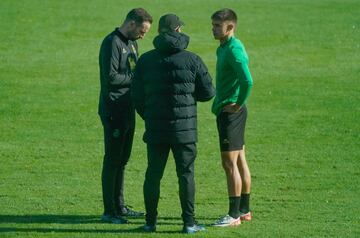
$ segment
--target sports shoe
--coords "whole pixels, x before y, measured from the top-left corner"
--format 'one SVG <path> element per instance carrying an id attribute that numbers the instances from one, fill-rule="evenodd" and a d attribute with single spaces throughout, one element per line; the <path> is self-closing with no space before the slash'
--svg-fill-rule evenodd
<path id="1" fill-rule="evenodd" d="M 206 230 L 204 226 L 195 224 L 192 226 L 188 226 L 184 225 L 183 228 L 182 232 L 184 233 L 191 234 L 196 233 L 201 231 L 205 231 Z"/>
<path id="2" fill-rule="evenodd" d="M 143 227 L 144 232 L 155 232 L 156 230 L 156 225 L 151 225 L 145 224 Z"/>
<path id="3" fill-rule="evenodd" d="M 103 214 L 105 215 L 102 215 L 101 220 L 103 222 L 117 224 L 125 224 L 129 222 L 124 218 L 120 216 L 107 215 Z"/>
<path id="4" fill-rule="evenodd" d="M 243 221 L 251 221 L 253 217 L 250 211 L 246 213 L 240 213 L 240 220 Z"/>
<path id="5" fill-rule="evenodd" d="M 134 211 L 131 206 L 123 206 L 119 209 L 118 213 L 120 216 L 135 217 L 143 217 L 144 215 L 144 213 L 142 212 Z"/>
<path id="6" fill-rule="evenodd" d="M 240 217 L 236 218 L 231 217 L 230 215 L 225 215 L 227 216 L 222 217 L 213 224 L 213 226 L 222 227 L 233 226 L 237 226 L 241 224 L 241 222 Z"/>

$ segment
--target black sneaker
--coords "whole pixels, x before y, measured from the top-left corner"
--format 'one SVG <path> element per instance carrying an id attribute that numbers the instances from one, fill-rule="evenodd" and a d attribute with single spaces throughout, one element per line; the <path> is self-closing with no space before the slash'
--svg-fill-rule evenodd
<path id="1" fill-rule="evenodd" d="M 143 227 L 144 232 L 150 232 L 148 233 L 152 232 L 155 232 L 156 230 L 156 225 L 149 225 L 145 224 Z"/>
<path id="2" fill-rule="evenodd" d="M 101 218 L 102 223 L 103 222 L 117 224 L 126 224 L 129 222 L 126 219 L 120 216 L 108 215 L 103 214 Z"/>
<path id="3" fill-rule="evenodd" d="M 118 213 L 120 216 L 135 217 L 142 217 L 144 216 L 144 212 L 142 212 L 134 211 L 131 206 L 124 206 L 122 207 L 121 207 Z"/>

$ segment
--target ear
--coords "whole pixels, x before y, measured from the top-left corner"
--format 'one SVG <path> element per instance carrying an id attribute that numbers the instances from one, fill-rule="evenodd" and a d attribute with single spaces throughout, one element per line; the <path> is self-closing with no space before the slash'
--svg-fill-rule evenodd
<path id="1" fill-rule="evenodd" d="M 234 30 L 235 27 L 233 23 L 229 23 L 231 24 L 228 24 L 226 28 L 228 30 L 226 31 L 230 31 Z"/>
<path id="2" fill-rule="evenodd" d="M 133 20 L 129 21 L 129 22 L 128 26 L 133 29 L 136 25 L 136 22 Z"/>

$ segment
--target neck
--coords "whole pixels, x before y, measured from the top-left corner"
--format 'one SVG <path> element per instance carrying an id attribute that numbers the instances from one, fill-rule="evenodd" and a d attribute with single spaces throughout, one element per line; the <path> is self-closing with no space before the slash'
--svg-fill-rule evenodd
<path id="1" fill-rule="evenodd" d="M 233 36 L 235 35 L 232 33 L 229 34 L 220 39 L 218 40 L 220 40 L 220 44 L 223 44 L 227 41 L 229 41 L 227 40 Z"/>
<path id="2" fill-rule="evenodd" d="M 119 27 L 119 30 L 122 34 L 124 36 L 127 38 L 128 38 L 128 35 L 126 29 L 125 31 L 125 26 L 123 25 Z"/>

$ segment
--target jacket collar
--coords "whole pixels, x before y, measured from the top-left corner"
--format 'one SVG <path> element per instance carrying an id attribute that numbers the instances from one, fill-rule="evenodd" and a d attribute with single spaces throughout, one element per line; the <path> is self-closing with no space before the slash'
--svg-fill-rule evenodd
<path id="1" fill-rule="evenodd" d="M 124 36 L 121 32 L 119 27 L 115 28 L 114 32 L 124 43 L 128 44 L 129 40 L 129 39 Z"/>
<path id="2" fill-rule="evenodd" d="M 170 31 L 172 32 L 161 33 L 157 36 L 155 38 L 153 42 L 154 47 L 158 50 L 162 52 L 169 53 L 175 53 L 182 50 L 186 49 L 189 43 L 190 38 L 186 35 L 175 31 Z"/>

